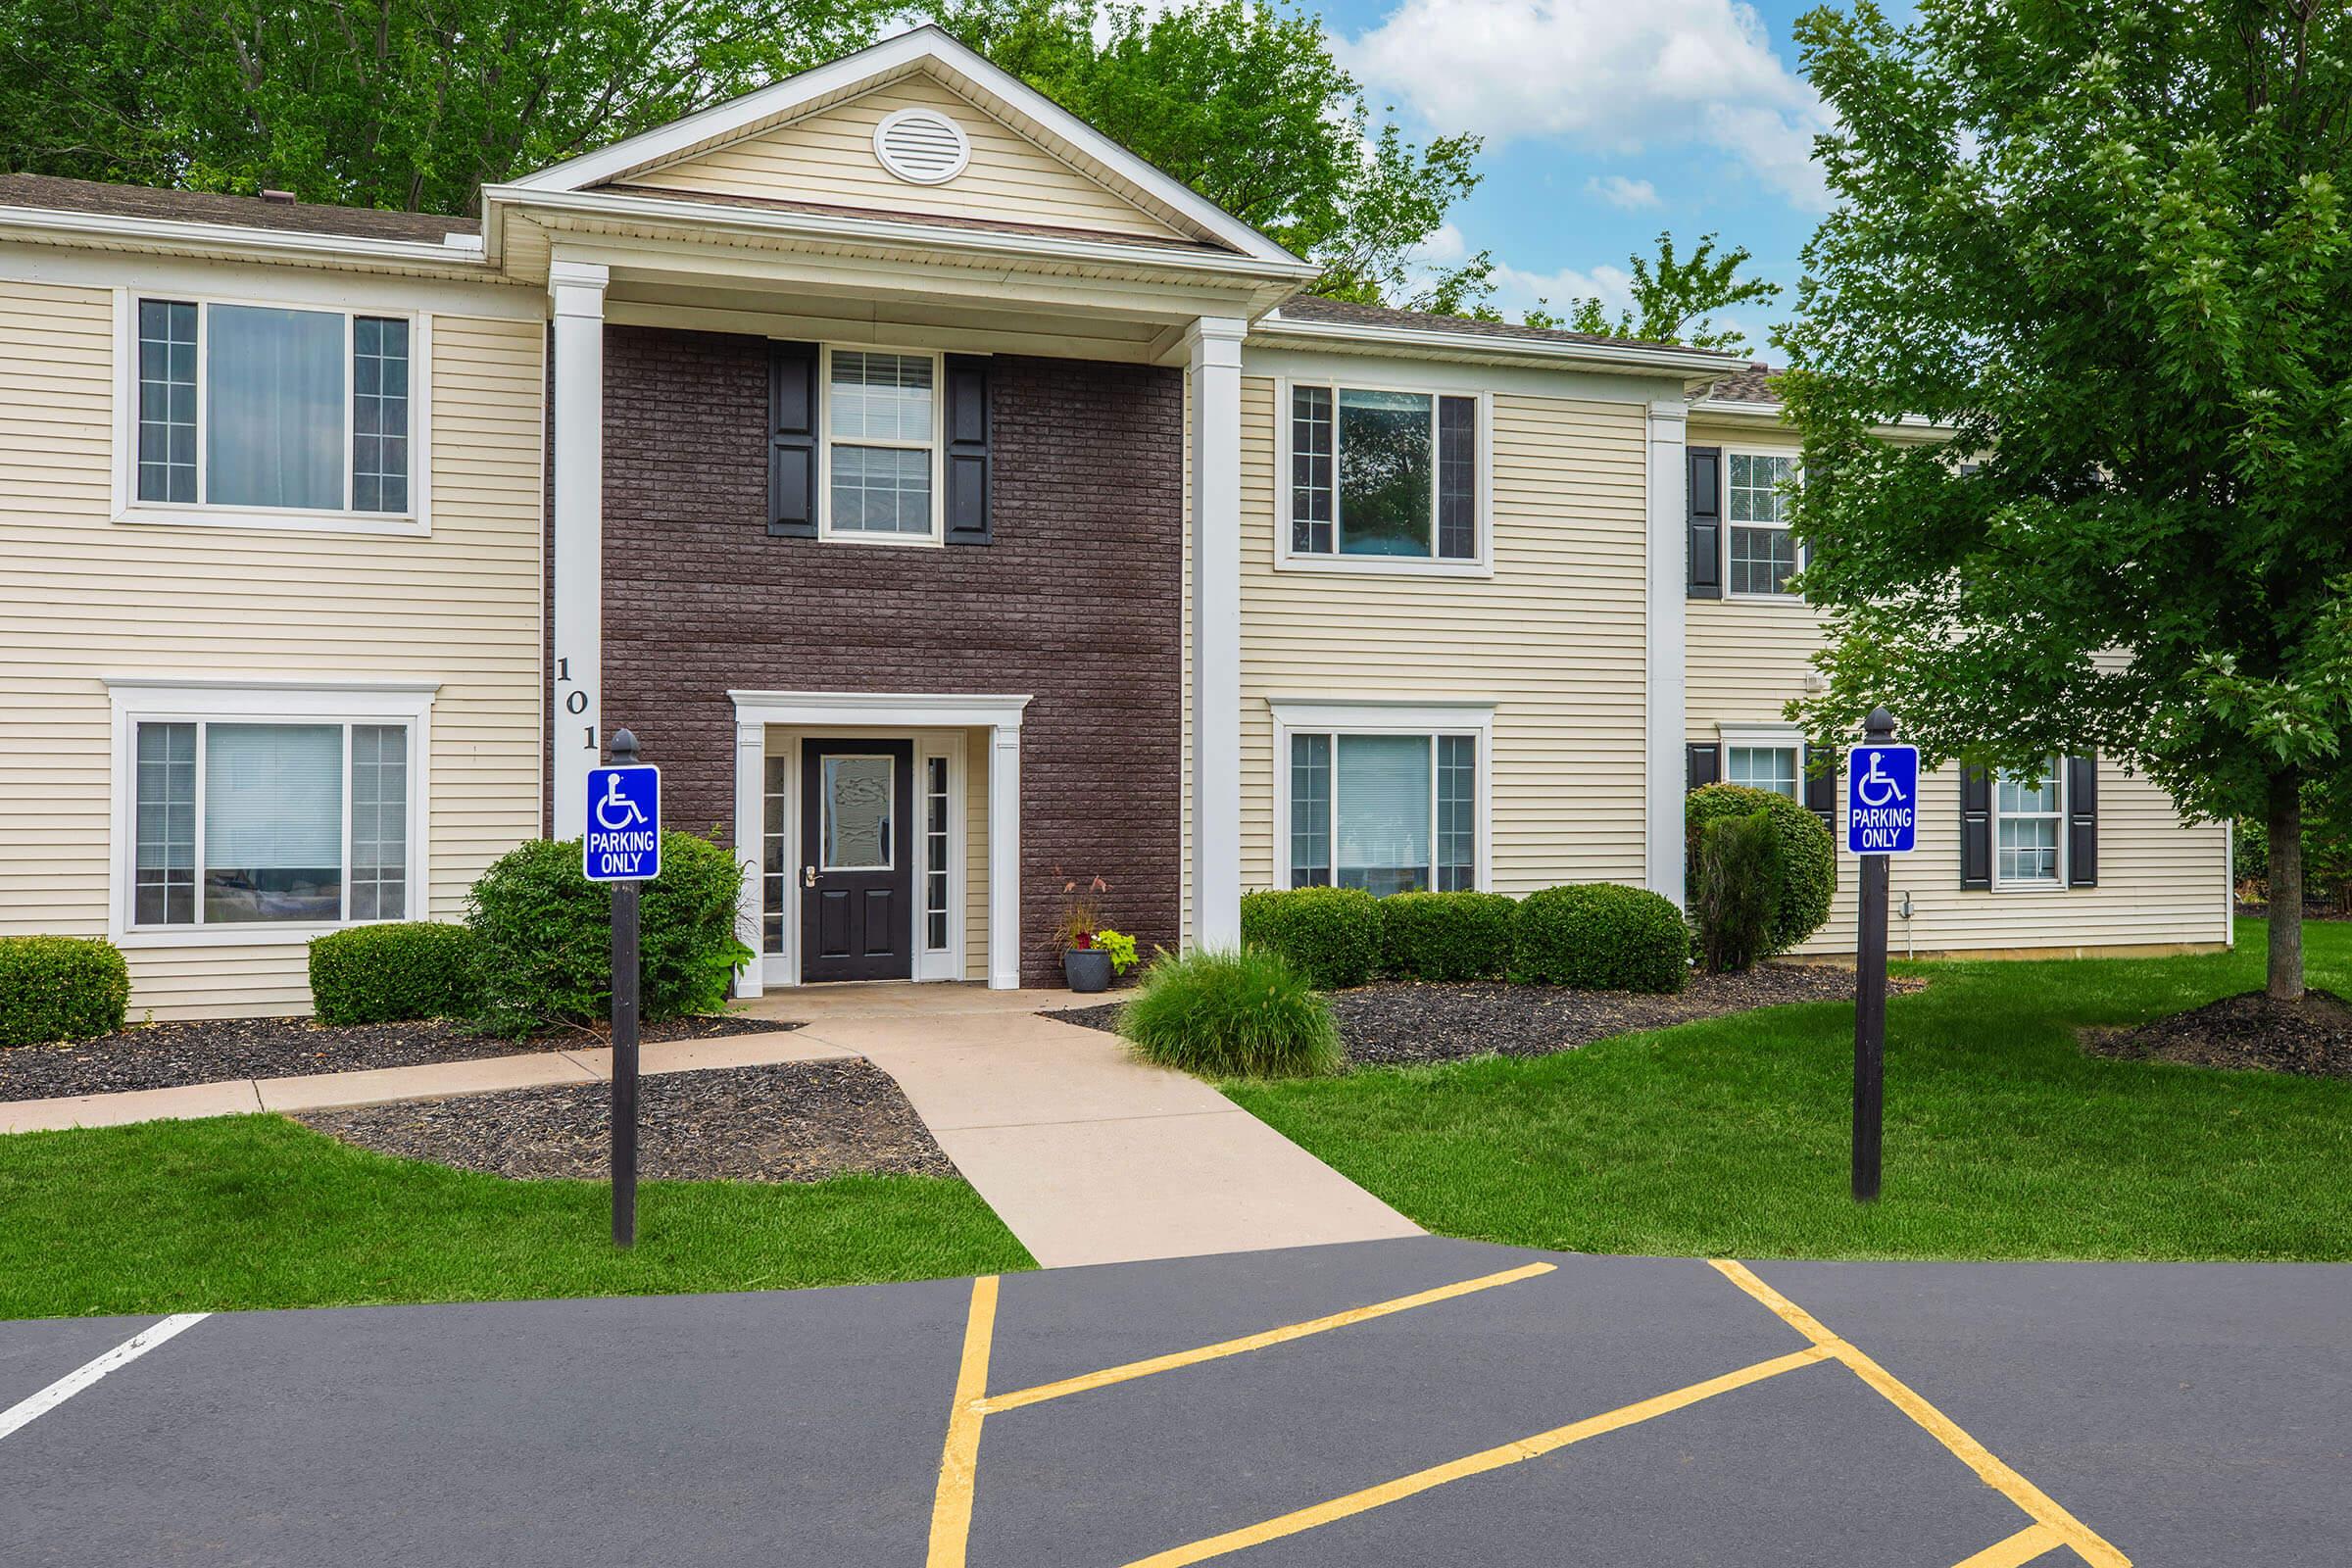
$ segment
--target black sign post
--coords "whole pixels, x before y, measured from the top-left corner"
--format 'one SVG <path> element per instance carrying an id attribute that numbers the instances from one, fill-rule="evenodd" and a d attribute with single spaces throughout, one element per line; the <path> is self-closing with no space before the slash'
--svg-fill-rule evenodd
<path id="1" fill-rule="evenodd" d="M 639 1059 L 640 954 L 639 881 L 630 879 L 612 883 L 612 1214 L 613 1243 L 624 1250 L 634 1245 L 636 1224 Z M 631 730 L 617 730 L 611 742 L 612 765 L 625 767 L 638 763 L 638 746 Z"/>
<path id="2" fill-rule="evenodd" d="M 1872 1202 L 1880 1196 L 1881 1183 L 1889 869 L 1888 854 L 1867 853 L 1860 856 L 1859 916 L 1853 1098 L 1851 1192 L 1855 1201 Z M 1890 744 L 1895 727 L 1892 715 L 1883 707 L 1873 709 L 1865 722 L 1866 746 Z"/>

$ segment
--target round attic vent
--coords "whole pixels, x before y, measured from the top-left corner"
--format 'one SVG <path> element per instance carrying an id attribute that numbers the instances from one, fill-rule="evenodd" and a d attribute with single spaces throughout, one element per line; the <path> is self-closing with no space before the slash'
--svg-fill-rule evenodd
<path id="1" fill-rule="evenodd" d="M 875 153 L 884 168 L 900 179 L 922 184 L 942 184 L 962 172 L 969 163 L 970 147 L 963 131 L 941 112 L 916 107 L 892 113 L 877 125 L 874 135 Z"/>

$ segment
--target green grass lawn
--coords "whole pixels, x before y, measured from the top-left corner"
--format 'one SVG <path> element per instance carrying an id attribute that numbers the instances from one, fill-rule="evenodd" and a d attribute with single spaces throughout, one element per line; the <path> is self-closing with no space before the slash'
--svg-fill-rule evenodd
<path id="1" fill-rule="evenodd" d="M 2132 1024 L 2262 985 L 2264 926 L 2241 920 L 2234 953 L 2182 958 L 1896 964 L 1932 986 L 1889 1001 L 1884 1199 L 1872 1207 L 1848 1199 L 1852 1006 L 1809 1004 L 1618 1038 L 1546 1058 L 1366 1071 L 1336 1079 L 1225 1086 L 1234 1100 L 1430 1229 L 1451 1235 L 1567 1250 L 1632 1253 L 1846 1258 L 2352 1259 L 2352 1083 L 2093 1058 L 2076 1049 L 2078 1025 Z M 2310 983 L 2352 995 L 2352 925 L 2307 925 Z"/>
<path id="2" fill-rule="evenodd" d="M 1025 1250 L 967 1184 L 934 1177 L 845 1177 L 814 1184 L 648 1182 L 640 1191 L 638 1246 L 624 1254 L 611 1246 L 608 1189 L 600 1182 L 510 1180 L 359 1151 L 271 1115 L 0 1137 L 0 1318 L 773 1289 L 1016 1270 L 1035 1266 Z"/>

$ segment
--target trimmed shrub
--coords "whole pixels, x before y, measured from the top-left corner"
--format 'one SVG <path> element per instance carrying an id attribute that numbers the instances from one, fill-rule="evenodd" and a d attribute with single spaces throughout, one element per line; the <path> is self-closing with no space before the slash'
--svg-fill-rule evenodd
<path id="1" fill-rule="evenodd" d="M 1241 935 L 1245 947 L 1257 947 L 1279 955 L 1319 990 L 1338 990 L 1361 985 L 1370 979 L 1381 959 L 1382 922 L 1378 900 L 1361 889 L 1316 887 L 1282 891 L 1261 891 L 1245 896 L 1241 902 Z"/>
<path id="2" fill-rule="evenodd" d="M 1246 948 L 1238 952 L 1200 951 L 1156 959 L 1120 1014 L 1119 1030 L 1144 1057 L 1159 1064 L 1211 1077 L 1297 1077 L 1333 1073 L 1340 1064 L 1339 1036 L 1329 1005 L 1304 975 L 1272 950 Z"/>
<path id="3" fill-rule="evenodd" d="M 1612 884 L 1555 886 L 1528 896 L 1518 904 L 1510 979 L 1518 983 L 1565 985 L 1585 989 L 1673 993 L 1682 990 L 1686 980 L 1690 937 L 1683 916 L 1670 900 L 1646 890 Z"/>
<path id="4" fill-rule="evenodd" d="M 1707 824 L 1700 837 L 1697 893 L 1692 907 L 1699 933 L 1702 959 L 1713 973 L 1749 970 L 1766 949 L 1778 911 L 1782 848 L 1778 827 L 1769 811 L 1760 810 L 1747 817 L 1728 817 Z"/>
<path id="5" fill-rule="evenodd" d="M 1391 978 L 1442 983 L 1496 978 L 1507 970 L 1511 955 L 1515 902 L 1505 895 L 1466 891 L 1397 893 L 1377 901 L 1382 926 L 1382 971 Z"/>
<path id="6" fill-rule="evenodd" d="M 527 842 L 493 864 L 469 893 L 467 922 L 476 940 L 477 1018 L 486 1029 L 515 1037 L 552 1026 L 595 1022 L 609 1017 L 611 970 L 610 887 L 584 877 L 581 840 Z M 648 1020 L 722 1009 L 734 969 L 756 956 L 736 935 L 742 869 L 731 853 L 700 837 L 665 830 L 662 840 L 662 874 L 641 888 L 641 1018 Z"/>
<path id="7" fill-rule="evenodd" d="M 113 1032 L 123 1025 L 129 986 L 126 964 L 120 951 L 104 940 L 47 936 L 0 938 L 0 1048 L 40 1044 L 92 1037 Z"/>
<path id="8" fill-rule="evenodd" d="M 1768 941 L 1758 957 L 1790 950 L 1818 930 L 1828 919 L 1837 885 L 1837 858 L 1832 836 L 1819 817 L 1796 802 L 1776 792 L 1730 784 L 1712 784 L 1686 795 L 1687 860 L 1687 899 L 1695 908 L 1702 832 L 1712 822 L 1769 811 L 1781 843 L 1779 884 Z"/>
<path id="9" fill-rule="evenodd" d="M 475 984 L 475 939 L 466 926 L 439 922 L 416 921 L 359 926 L 312 939 L 309 945 L 309 976 L 316 1015 L 322 1024 L 363 1024 L 472 1015 Z"/>

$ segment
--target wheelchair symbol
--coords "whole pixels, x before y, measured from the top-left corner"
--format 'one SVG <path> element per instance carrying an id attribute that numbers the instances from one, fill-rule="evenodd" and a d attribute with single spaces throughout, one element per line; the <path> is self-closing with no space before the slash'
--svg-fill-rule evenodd
<path id="1" fill-rule="evenodd" d="M 1898 783 L 1882 772 L 1883 752 L 1868 752 L 1869 770 L 1855 780 L 1856 793 L 1866 807 L 1877 808 L 1904 800 L 1905 796 Z"/>
<path id="2" fill-rule="evenodd" d="M 608 831 L 616 831 L 644 824 L 647 818 L 637 804 L 620 796 L 620 773 L 608 773 L 606 795 L 595 804 L 595 811 L 599 826 Z"/>

